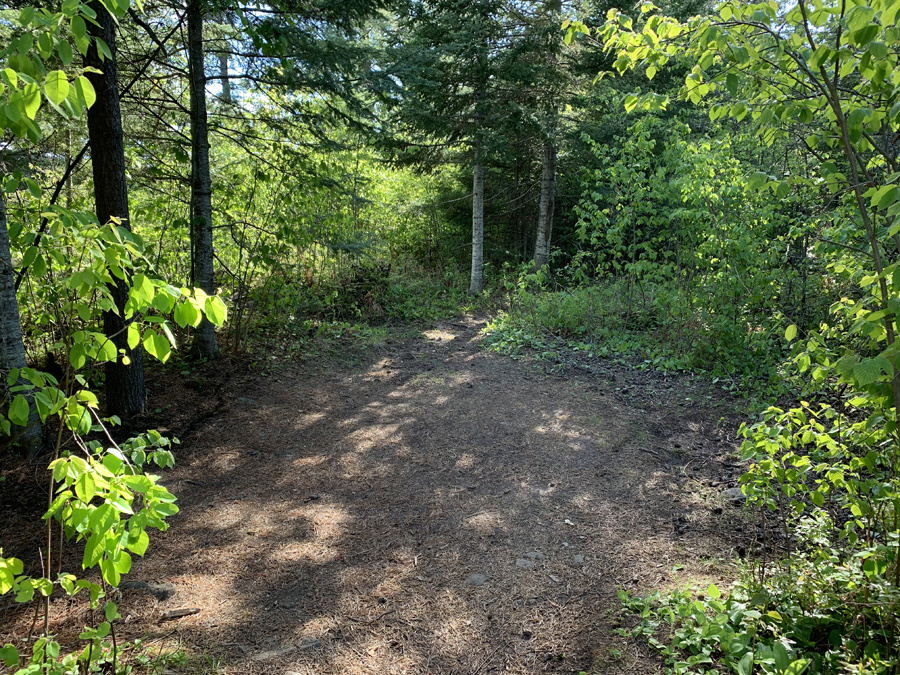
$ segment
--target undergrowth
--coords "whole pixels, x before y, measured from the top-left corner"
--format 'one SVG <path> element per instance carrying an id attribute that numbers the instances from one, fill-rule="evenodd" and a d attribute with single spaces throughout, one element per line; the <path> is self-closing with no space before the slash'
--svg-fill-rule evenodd
<path id="1" fill-rule="evenodd" d="M 781 364 L 785 348 L 771 331 L 699 310 L 684 310 L 685 298 L 662 289 L 647 290 L 640 301 L 629 301 L 622 283 L 597 284 L 552 292 L 536 289 L 526 276 L 523 282 L 508 285 L 508 310 L 499 314 L 486 328 L 486 345 L 497 351 L 516 357 L 526 352 L 551 361 L 565 356 L 618 359 L 635 368 L 677 372 L 704 373 L 730 391 L 757 399 L 773 400 L 786 392 L 786 384 Z"/>

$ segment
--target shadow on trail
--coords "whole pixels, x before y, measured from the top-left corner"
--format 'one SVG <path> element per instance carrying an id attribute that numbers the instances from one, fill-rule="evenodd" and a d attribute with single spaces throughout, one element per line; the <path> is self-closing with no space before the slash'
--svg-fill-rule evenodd
<path id="1" fill-rule="evenodd" d="M 656 413 L 632 409 L 582 379 L 547 376 L 505 358 L 478 350 L 476 327 L 453 324 L 338 373 L 299 373 L 235 401 L 230 412 L 209 425 L 166 480 L 182 506 L 169 531 L 154 537 L 147 559 L 136 563 L 131 578 L 175 583 L 179 595 L 159 606 L 147 596 L 127 591 L 120 613 L 133 615 L 132 631 L 146 630 L 162 608 L 193 606 L 203 612 L 182 622 L 181 631 L 194 643 L 226 651 L 239 672 L 388 673 L 590 672 L 605 669 L 615 635 L 610 622 L 617 587 L 653 587 L 671 582 L 671 566 L 727 554 L 730 543 L 717 533 L 711 506 L 699 498 L 684 468 L 706 466 L 711 476 L 719 449 L 700 431 Z M 673 437 L 694 448 L 689 456 L 649 448 L 670 444 Z"/>

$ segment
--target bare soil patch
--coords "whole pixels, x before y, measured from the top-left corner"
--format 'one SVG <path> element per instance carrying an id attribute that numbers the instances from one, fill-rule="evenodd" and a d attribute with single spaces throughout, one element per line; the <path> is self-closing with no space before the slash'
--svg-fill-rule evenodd
<path id="1" fill-rule="evenodd" d="M 309 361 L 267 377 L 245 378 L 243 388 L 219 387 L 209 399 L 216 409 L 184 439 L 177 467 L 164 477 L 182 507 L 167 533 L 153 533 L 147 558 L 137 561 L 128 579 L 173 585 L 177 593 L 163 601 L 139 588 L 124 589 L 119 604 L 125 638 L 176 631 L 187 643 L 226 657 L 229 673 L 432 673 L 655 672 L 661 665 L 617 635 L 618 588 L 633 592 L 680 584 L 685 577 L 728 578 L 731 559 L 754 535 L 721 493 L 735 484 L 733 426 L 723 422 L 715 389 L 698 388 L 685 380 L 609 365 L 549 374 L 542 363 L 511 360 L 478 348 L 484 320 L 468 317 L 389 342 L 340 367 Z M 30 611 L 0 613 L 0 641 L 27 633 Z M 88 617 L 82 604 L 70 602 L 55 630 L 72 639 Z M 200 612 L 160 624 L 166 611 L 197 607 Z"/>

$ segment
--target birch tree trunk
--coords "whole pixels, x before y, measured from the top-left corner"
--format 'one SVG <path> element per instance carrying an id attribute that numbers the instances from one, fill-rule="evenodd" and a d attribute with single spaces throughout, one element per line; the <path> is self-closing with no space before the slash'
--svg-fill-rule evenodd
<path id="1" fill-rule="evenodd" d="M 5 195 L 0 186 L 0 400 L 7 397 L 7 376 L 12 368 L 21 368 L 27 366 L 21 330 L 20 318 L 15 289 L 15 275 L 12 265 L 6 215 Z M 42 446 L 42 432 L 33 403 L 29 401 L 30 410 L 28 424 L 24 430 L 13 425 L 12 436 L 24 449 L 29 460 L 37 455 Z"/>
<path id="2" fill-rule="evenodd" d="M 471 275 L 469 294 L 480 294 L 483 289 L 483 252 L 484 230 L 484 167 L 481 147 L 476 145 L 473 183 L 472 235 L 472 252 Z"/>
<path id="3" fill-rule="evenodd" d="M 218 55 L 220 76 L 222 90 L 221 93 L 221 100 L 228 104 L 232 103 L 229 73 L 229 59 L 228 54 L 224 52 L 220 52 Z"/>
<path id="4" fill-rule="evenodd" d="M 542 172 L 541 187 L 534 261 L 534 266 L 538 271 L 545 266 L 549 261 L 550 244 L 551 240 L 555 199 L 556 170 L 557 150 L 552 143 L 548 142 L 543 145 L 542 162 Z"/>
<path id="5" fill-rule="evenodd" d="M 123 227 L 131 231 L 124 153 L 124 146 L 117 73 L 115 37 L 115 20 L 100 2 L 94 1 L 90 5 L 97 14 L 96 24 L 88 23 L 88 29 L 92 36 L 100 37 L 110 49 L 113 58 L 101 60 L 94 40 L 84 59 L 84 64 L 102 72 L 86 73 L 96 91 L 96 101 L 88 110 L 88 127 L 97 219 L 104 224 L 113 217 L 118 219 Z M 129 361 L 127 365 L 120 359 L 106 364 L 106 413 L 127 419 L 143 411 L 146 401 L 146 391 L 142 360 L 143 352 L 140 344 L 133 350 L 127 345 L 127 328 L 130 322 L 124 318 L 124 310 L 128 297 L 129 283 L 117 278 L 112 293 L 119 312 L 105 312 L 103 318 L 105 334 L 110 337 L 118 350 L 123 350 Z"/>
<path id="6" fill-rule="evenodd" d="M 201 0 L 189 0 L 187 10 L 190 87 L 190 103 L 192 154 L 191 209 L 192 284 L 210 294 L 215 294 L 211 188 L 206 90 L 206 81 L 203 36 L 203 15 Z M 196 357 L 211 359 L 219 357 L 219 353 L 213 324 L 204 316 L 194 335 L 191 350 Z M 223 95 L 227 84 L 227 80 L 223 80 Z"/>

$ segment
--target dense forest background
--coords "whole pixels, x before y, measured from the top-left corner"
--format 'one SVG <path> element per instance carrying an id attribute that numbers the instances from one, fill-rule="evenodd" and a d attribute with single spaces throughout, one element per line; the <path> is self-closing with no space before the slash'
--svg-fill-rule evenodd
<path id="1" fill-rule="evenodd" d="M 56 497 L 49 509 L 68 536 L 86 539 L 85 567 L 100 566 L 105 583 L 115 586 L 147 546 L 147 533 L 176 511 L 171 495 L 140 467 L 173 462 L 169 440 L 129 424 L 149 404 L 142 374 L 148 356 L 177 369 L 190 359 L 214 359 L 224 352 L 285 357 L 335 330 L 364 334 L 386 324 L 453 315 L 462 308 L 498 311 L 486 340 L 493 349 L 554 360 L 574 354 L 624 359 L 636 367 L 699 373 L 748 401 L 743 480 L 748 501 L 779 514 L 792 551 L 762 572 L 751 564 L 733 593 L 634 600 L 645 621 L 638 627 L 665 653 L 673 672 L 900 672 L 897 627 L 900 529 L 897 331 L 900 247 L 898 9 L 897 0 L 829 0 L 722 4 L 676 0 L 661 6 L 586 2 L 483 0 L 284 0 L 257 5 L 66 0 L 61 4 L 2 8 L 0 255 L 2 429 L 26 457 L 50 456 Z M 21 602 L 83 587 L 100 603 L 101 587 L 69 576 L 32 580 L 15 559 L 0 559 L 0 593 L 14 591 Z M 657 641 L 653 617 L 680 627 L 667 644 Z M 109 623 L 87 636 L 100 660 Z M 43 645 L 33 652 L 37 663 L 64 658 Z M 127 432 L 117 444 L 102 434 L 122 423 Z M 8 666 L 20 662 L 15 647 L 3 651 Z"/>

